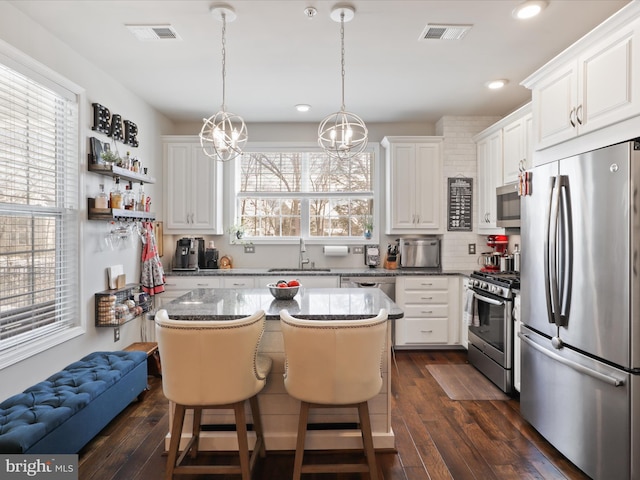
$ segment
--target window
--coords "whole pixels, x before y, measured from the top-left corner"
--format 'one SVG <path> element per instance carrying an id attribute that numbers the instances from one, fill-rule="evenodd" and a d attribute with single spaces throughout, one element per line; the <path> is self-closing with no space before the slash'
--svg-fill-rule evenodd
<path id="1" fill-rule="evenodd" d="M 305 151 L 268 151 L 245 153 L 238 162 L 239 187 L 236 196 L 236 216 L 247 238 L 276 238 L 301 237 L 313 239 L 350 238 L 362 238 L 366 225 L 374 213 L 374 152 L 364 152 L 349 160 L 333 159 L 319 150 L 309 149 Z"/>
<path id="2" fill-rule="evenodd" d="M 59 84 L 52 73 L 29 68 L 0 53 L 0 368 L 69 338 L 79 321 L 78 180 L 79 161 L 78 142 L 78 95 Z"/>

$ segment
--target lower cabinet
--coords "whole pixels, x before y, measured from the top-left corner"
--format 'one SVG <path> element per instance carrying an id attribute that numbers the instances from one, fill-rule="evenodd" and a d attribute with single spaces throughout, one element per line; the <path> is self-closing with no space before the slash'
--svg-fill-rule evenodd
<path id="1" fill-rule="evenodd" d="M 260 287 L 259 283 L 259 277 L 247 276 L 232 276 L 228 277 L 221 278 L 222 285 L 221 283 L 220 287 L 225 288 L 249 288 Z"/>
<path id="2" fill-rule="evenodd" d="M 268 284 L 275 283 L 280 280 L 288 281 L 294 279 L 298 279 L 302 287 L 325 288 L 336 288 L 340 286 L 340 276 L 312 275 L 299 275 L 297 273 L 293 275 L 289 274 L 280 274 L 277 276 L 264 276 L 256 277 L 256 288 L 264 287 Z"/>
<path id="3" fill-rule="evenodd" d="M 443 276 L 424 276 L 414 277 L 398 276 L 396 282 L 396 302 L 404 312 L 404 318 L 395 321 L 395 347 L 412 348 L 459 345 L 460 341 L 459 326 L 459 278 Z"/>
<path id="4" fill-rule="evenodd" d="M 221 280 L 219 277 L 207 276 L 167 276 L 165 280 L 165 291 L 156 296 L 156 309 L 160 309 L 165 304 L 192 290 L 199 288 L 221 288 Z"/>

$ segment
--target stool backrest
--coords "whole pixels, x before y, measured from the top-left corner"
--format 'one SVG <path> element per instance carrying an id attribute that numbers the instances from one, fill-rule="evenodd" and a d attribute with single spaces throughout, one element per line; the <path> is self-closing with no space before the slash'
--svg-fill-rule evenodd
<path id="1" fill-rule="evenodd" d="M 163 391 L 168 400 L 185 405 L 216 405 L 236 402 L 251 397 L 260 391 L 265 384 L 266 378 L 261 378 L 256 368 L 256 362 L 259 343 L 265 326 L 265 313 L 261 310 L 250 316 L 235 320 L 207 321 L 194 320 L 190 321 L 169 319 L 166 310 L 159 310 L 155 317 L 155 329 L 162 366 Z"/>
<path id="2" fill-rule="evenodd" d="M 285 386 L 289 394 L 298 399 L 312 403 L 344 405 L 366 401 L 378 394 L 382 386 L 382 376 L 381 369 L 387 334 L 387 312 L 383 308 L 377 317 L 360 320 L 336 321 L 305 320 L 292 317 L 286 310 L 280 312 L 280 322 L 284 339 L 285 361 Z"/>

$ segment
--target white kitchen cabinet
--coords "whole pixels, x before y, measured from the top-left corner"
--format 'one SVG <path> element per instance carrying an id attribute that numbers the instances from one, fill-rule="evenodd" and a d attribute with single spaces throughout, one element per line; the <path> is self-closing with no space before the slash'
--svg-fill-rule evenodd
<path id="1" fill-rule="evenodd" d="M 503 150 L 502 154 L 503 172 L 502 184 L 507 184 L 517 182 L 521 170 L 526 170 L 532 167 L 533 148 L 531 139 L 532 127 L 532 113 L 530 112 L 503 127 Z"/>
<path id="2" fill-rule="evenodd" d="M 386 234 L 421 233 L 430 234 L 442 232 L 442 196 L 444 180 L 443 176 L 442 137 L 394 137 L 384 137 L 381 143 L 386 151 Z"/>
<path id="3" fill-rule="evenodd" d="M 540 150 L 636 116 L 640 114 L 640 34 L 640 19 L 630 12 L 631 18 L 627 19 L 620 15 L 608 22 L 604 23 L 524 81 L 524 85 L 532 90 L 535 150 Z"/>
<path id="4" fill-rule="evenodd" d="M 502 158 L 502 145 L 503 133 L 502 129 L 498 129 L 486 136 L 477 140 L 478 191 L 478 232 L 481 234 L 504 233 L 504 230 L 496 226 L 497 213 L 496 188 L 502 184 L 502 171 L 503 167 Z"/>
<path id="5" fill-rule="evenodd" d="M 224 234 L 222 224 L 222 168 L 221 163 L 210 158 L 205 155 L 196 137 L 169 136 L 163 137 L 164 145 L 164 173 L 165 193 L 164 197 L 165 233 L 185 233 L 218 234 Z"/>
<path id="6" fill-rule="evenodd" d="M 165 281 L 165 291 L 155 296 L 155 305 L 156 309 L 160 309 L 163 305 L 192 290 L 200 288 L 220 288 L 221 284 L 219 277 L 209 276 L 175 276 L 167 275 Z"/>
<path id="7" fill-rule="evenodd" d="M 298 279 L 302 287 L 315 288 L 338 288 L 340 285 L 340 277 L 331 275 L 302 275 L 297 272 L 291 272 L 293 273 L 280 274 L 273 276 L 264 276 L 256 277 L 256 281 L 261 283 L 260 285 L 256 284 L 256 288 L 272 283 L 275 283 L 280 280 L 288 281 L 294 279 Z"/>
<path id="8" fill-rule="evenodd" d="M 404 317 L 395 321 L 395 348 L 415 348 L 441 346 L 442 347 L 459 344 L 459 297 L 458 278 L 442 276 L 398 276 L 396 280 L 396 302 L 404 312 Z"/>

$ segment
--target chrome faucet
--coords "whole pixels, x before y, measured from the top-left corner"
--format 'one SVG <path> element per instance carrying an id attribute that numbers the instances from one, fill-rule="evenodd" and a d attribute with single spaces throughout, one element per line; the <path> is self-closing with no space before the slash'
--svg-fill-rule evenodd
<path id="1" fill-rule="evenodd" d="M 309 264 L 310 260 L 307 256 L 307 258 L 302 254 L 306 253 L 306 246 L 304 241 L 302 237 L 300 238 L 299 259 L 299 267 L 301 270 L 304 269 L 304 265 Z"/>

